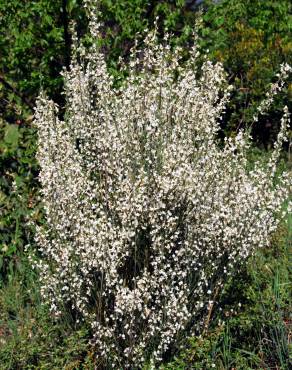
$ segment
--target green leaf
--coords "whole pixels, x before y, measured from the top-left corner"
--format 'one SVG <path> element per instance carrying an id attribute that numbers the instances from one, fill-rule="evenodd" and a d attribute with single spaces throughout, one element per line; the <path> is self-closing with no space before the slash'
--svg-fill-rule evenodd
<path id="1" fill-rule="evenodd" d="M 20 134 L 19 129 L 17 125 L 8 125 L 5 127 L 4 142 L 8 145 L 13 149 L 15 149 L 17 148 L 20 136 Z"/>

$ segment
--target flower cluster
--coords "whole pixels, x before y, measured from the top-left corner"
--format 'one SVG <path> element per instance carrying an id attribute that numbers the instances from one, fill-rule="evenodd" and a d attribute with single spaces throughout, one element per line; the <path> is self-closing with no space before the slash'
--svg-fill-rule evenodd
<path id="1" fill-rule="evenodd" d="M 146 37 L 143 49 L 134 48 L 128 67 L 128 75 L 122 83 L 116 84 L 107 69 L 104 57 L 94 44 L 86 54 L 77 48 L 69 71 L 64 74 L 67 105 L 65 118 L 60 120 L 57 106 L 43 95 L 39 97 L 35 115 L 35 122 L 38 128 L 38 159 L 41 167 L 40 178 L 47 223 L 37 230 L 37 241 L 43 257 L 38 263 L 42 284 L 42 294 L 56 316 L 67 309 L 77 321 L 84 320 L 91 325 L 97 356 L 102 364 L 120 368 L 139 368 L 146 360 L 155 364 L 162 360 L 164 354 L 187 333 L 202 330 L 210 306 L 229 275 L 243 263 L 256 249 L 267 245 L 271 233 L 276 229 L 278 221 L 275 215 L 281 212 L 282 203 L 287 197 L 290 178 L 284 173 L 274 187 L 273 172 L 285 134 L 289 118 L 288 111 L 284 114 L 281 131 L 267 170 L 257 163 L 252 170 L 248 169 L 246 154 L 250 140 L 243 131 L 220 146 L 217 141 L 220 119 L 224 111 L 230 90 L 226 85 L 223 67 L 206 60 L 200 70 L 196 69 L 197 51 L 195 47 L 190 51 L 188 61 L 181 62 L 182 53 L 181 49 L 172 49 L 167 41 L 158 44 L 154 31 Z M 99 29 L 93 21 L 92 31 L 95 36 Z"/>

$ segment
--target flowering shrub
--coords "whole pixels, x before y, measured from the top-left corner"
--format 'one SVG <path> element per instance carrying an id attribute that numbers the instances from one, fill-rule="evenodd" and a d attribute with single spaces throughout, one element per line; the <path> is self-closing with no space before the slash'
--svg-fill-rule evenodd
<path id="1" fill-rule="evenodd" d="M 205 61 L 200 71 L 196 70 L 196 48 L 191 49 L 188 62 L 181 63 L 181 49 L 171 50 L 166 38 L 161 45 L 156 40 L 154 32 L 146 37 L 144 50 L 134 49 L 130 57 L 128 77 L 117 87 L 107 70 L 103 55 L 94 45 L 86 54 L 82 48 L 77 48 L 69 71 L 64 74 L 67 106 L 64 120 L 58 119 L 58 107 L 42 95 L 39 99 L 34 119 L 38 128 L 38 158 L 41 168 L 40 177 L 47 224 L 38 230 L 37 239 L 43 258 L 38 263 L 42 284 L 42 294 L 56 316 L 69 309 L 76 322 L 86 320 L 92 328 L 97 357 L 104 366 L 109 365 L 118 368 L 139 368 L 146 360 L 155 364 L 162 360 L 164 354 L 185 334 L 202 331 L 209 310 L 228 276 L 236 269 L 257 249 L 268 244 L 269 236 L 276 228 L 283 201 L 288 197 L 289 175 L 284 173 L 275 187 L 273 183 L 276 163 L 285 135 L 289 117 L 286 109 L 283 117 L 281 130 L 267 170 L 258 164 L 248 172 L 246 154 L 250 140 L 242 131 L 233 139 L 227 139 L 221 149 L 216 140 L 220 120 L 229 95 L 222 66 Z M 284 65 L 278 85 L 273 87 L 273 91 L 277 90 L 289 68 Z M 98 35 L 98 26 L 93 18 L 91 29 L 93 36 Z M 267 109 L 269 98 L 260 111 Z"/>

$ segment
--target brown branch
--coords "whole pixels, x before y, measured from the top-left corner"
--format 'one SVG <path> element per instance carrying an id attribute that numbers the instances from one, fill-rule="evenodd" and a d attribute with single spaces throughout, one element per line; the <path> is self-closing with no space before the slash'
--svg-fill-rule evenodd
<path id="1" fill-rule="evenodd" d="M 214 293 L 212 302 L 209 307 L 207 317 L 204 324 L 203 335 L 205 335 L 207 333 L 211 319 L 212 314 L 215 301 L 219 292 L 219 287 L 217 286 Z"/>
<path id="2" fill-rule="evenodd" d="M 4 86 L 11 91 L 22 100 L 22 102 L 28 106 L 31 110 L 34 110 L 34 106 L 31 102 L 24 94 L 19 91 L 12 85 L 0 74 L 0 83 L 4 84 L 2 85 Z"/>

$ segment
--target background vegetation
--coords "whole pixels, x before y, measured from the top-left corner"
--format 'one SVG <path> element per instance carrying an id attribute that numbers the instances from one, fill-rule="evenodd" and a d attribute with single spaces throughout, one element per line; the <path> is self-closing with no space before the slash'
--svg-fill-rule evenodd
<path id="1" fill-rule="evenodd" d="M 92 351 L 86 343 L 88 328 L 74 334 L 69 323 L 54 321 L 40 304 L 37 286 L 37 278 L 31 270 L 24 250 L 27 244 L 33 245 L 34 226 L 42 221 L 42 211 L 38 199 L 37 164 L 34 157 L 36 133 L 32 126 L 33 108 L 38 91 L 42 88 L 63 107 L 61 69 L 70 65 L 70 22 L 76 21 L 78 34 L 88 43 L 87 26 L 81 0 L 0 0 L 0 231 L 0 364 L 5 369 L 50 368 L 94 368 Z M 166 28 L 174 34 L 173 42 L 186 47 L 192 43 L 192 33 L 198 12 L 202 12 L 202 20 L 199 27 L 200 47 L 212 59 L 222 61 L 235 87 L 229 107 L 222 123 L 222 135 L 232 135 L 238 129 L 250 124 L 256 106 L 262 99 L 283 62 L 292 63 L 292 3 L 288 0 L 223 0 L 219 1 L 149 0 L 100 0 L 100 9 L 104 21 L 102 46 L 107 54 L 108 65 L 113 74 L 117 73 L 116 64 L 119 56 L 126 58 L 138 32 L 142 33 L 146 27 L 152 28 L 154 19 L 158 16 L 161 36 Z M 288 229 L 284 224 L 273 239 L 273 248 L 263 251 L 252 259 L 245 273 L 230 281 L 230 290 L 225 292 L 225 303 L 221 316 L 227 324 L 222 325 L 218 316 L 203 338 L 194 339 L 163 368 L 212 368 L 213 364 L 218 368 L 288 368 L 291 354 L 291 305 L 291 253 L 291 216 Z M 257 127 L 250 127 L 259 149 L 254 149 L 252 157 L 264 157 L 263 149 L 269 148 L 277 131 L 282 108 L 285 104 L 292 108 L 292 82 L 290 79 L 286 89 L 276 100 L 270 114 L 265 116 Z M 239 306 L 237 312 L 231 312 L 230 306 Z M 289 147 L 285 166 L 289 165 Z"/>

